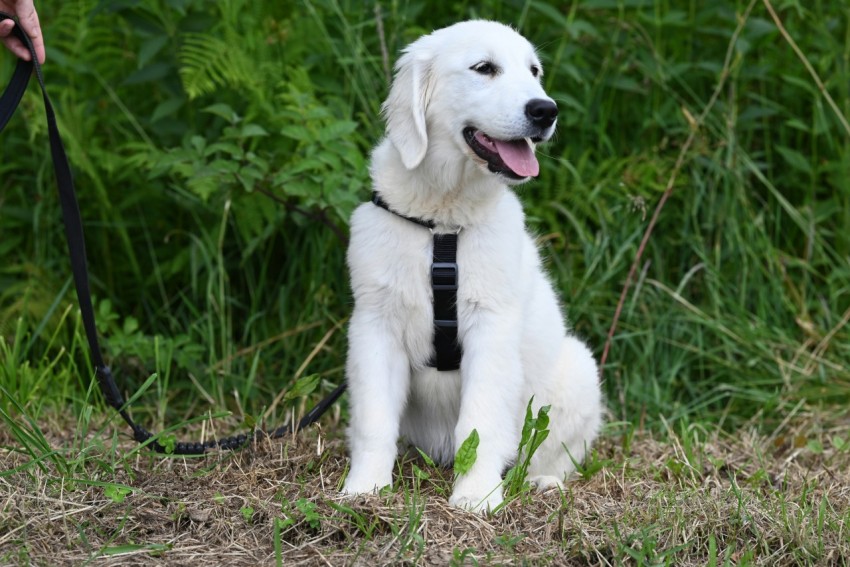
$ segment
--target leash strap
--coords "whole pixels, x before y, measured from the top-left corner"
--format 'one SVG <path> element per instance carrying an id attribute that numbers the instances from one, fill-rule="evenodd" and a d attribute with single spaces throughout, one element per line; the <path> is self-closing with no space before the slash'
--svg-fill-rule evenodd
<path id="1" fill-rule="evenodd" d="M 127 412 L 126 404 L 109 368 L 104 362 L 97 334 L 89 281 L 82 220 L 74 188 L 71 170 L 57 126 L 55 114 L 47 93 L 41 68 L 31 41 L 13 16 L 0 12 L 0 21 L 10 19 L 15 22 L 14 33 L 30 51 L 32 61 L 19 60 L 9 84 L 0 99 L 0 132 L 4 128 L 20 103 L 34 69 L 42 93 L 47 121 L 50 147 L 54 168 L 71 264 L 73 279 L 85 332 L 100 389 L 106 400 L 121 416 L 133 431 L 133 438 L 140 443 L 147 442 L 156 452 L 187 455 L 204 453 L 209 449 L 216 448 L 228 450 L 241 447 L 249 441 L 262 435 L 277 439 L 291 432 L 290 426 L 282 426 L 269 433 L 260 431 L 204 442 L 177 442 L 171 451 L 155 439 L 155 435 L 133 421 Z M 314 423 L 336 401 L 346 388 L 344 382 L 302 418 L 295 431 Z"/>
<path id="2" fill-rule="evenodd" d="M 433 233 L 433 259 L 431 267 L 431 281 L 433 297 L 434 336 L 433 341 L 435 353 L 428 365 L 441 371 L 459 370 L 462 357 L 462 346 L 458 339 L 457 294 L 459 279 L 459 272 L 457 260 L 457 233 L 439 234 Z M 373 192 L 372 203 L 408 221 L 433 230 L 436 226 L 433 221 L 403 215 L 391 209 L 377 192 Z"/>

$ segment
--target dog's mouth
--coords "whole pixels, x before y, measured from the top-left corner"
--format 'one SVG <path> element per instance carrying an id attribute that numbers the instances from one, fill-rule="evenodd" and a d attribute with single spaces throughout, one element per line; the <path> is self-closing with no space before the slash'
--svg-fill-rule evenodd
<path id="1" fill-rule="evenodd" d="M 468 127 L 463 130 L 463 135 L 466 142 L 477 156 L 486 161 L 488 168 L 491 172 L 504 175 L 512 179 L 523 179 L 527 177 L 536 177 L 539 173 L 539 164 L 535 156 L 531 139 L 527 138 L 505 141 L 492 138 L 483 132 L 472 127 Z"/>

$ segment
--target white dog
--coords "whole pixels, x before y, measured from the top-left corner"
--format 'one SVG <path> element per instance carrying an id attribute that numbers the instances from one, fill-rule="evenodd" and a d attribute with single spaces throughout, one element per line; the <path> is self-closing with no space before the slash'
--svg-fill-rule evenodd
<path id="1" fill-rule="evenodd" d="M 502 503 L 502 474 L 516 456 L 526 404 L 533 395 L 535 413 L 541 405 L 550 405 L 550 435 L 531 460 L 530 479 L 540 490 L 559 485 L 583 458 L 602 425 L 602 403 L 595 360 L 586 345 L 568 332 L 554 291 L 543 271 L 537 249 L 525 228 L 521 204 L 509 188 L 539 174 L 533 146 L 552 137 L 558 108 L 541 87 L 542 67 L 531 44 L 512 29 L 496 22 L 468 21 L 436 31 L 409 45 L 396 65 L 396 76 L 383 109 L 387 122 L 387 136 L 373 151 L 371 166 L 372 186 L 388 208 L 366 202 L 353 213 L 348 258 L 355 304 L 350 324 L 347 369 L 351 420 L 349 428 L 351 467 L 342 491 L 348 495 L 366 493 L 391 484 L 398 440 L 419 448 L 439 463 L 451 463 L 460 444 L 476 429 L 480 439 L 476 461 L 469 472 L 457 477 L 450 504 L 480 512 Z M 428 365 L 434 353 L 434 326 L 431 279 L 433 233 L 456 233 L 459 286 L 457 293 L 458 336 L 463 352 L 459 371 L 441 372 Z M 405 217 L 429 221 L 435 225 L 431 231 Z"/>

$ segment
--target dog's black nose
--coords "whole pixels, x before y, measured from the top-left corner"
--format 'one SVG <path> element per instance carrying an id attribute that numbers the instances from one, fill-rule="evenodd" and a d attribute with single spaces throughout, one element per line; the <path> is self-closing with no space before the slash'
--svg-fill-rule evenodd
<path id="1" fill-rule="evenodd" d="M 543 128 L 548 128 L 554 123 L 558 113 L 557 105 L 553 101 L 546 99 L 532 99 L 527 104 L 525 109 L 526 115 L 534 125 Z"/>

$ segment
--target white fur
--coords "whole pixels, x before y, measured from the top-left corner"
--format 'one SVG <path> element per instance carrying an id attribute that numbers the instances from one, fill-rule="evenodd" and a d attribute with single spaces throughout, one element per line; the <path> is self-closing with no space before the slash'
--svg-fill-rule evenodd
<path id="1" fill-rule="evenodd" d="M 525 107 L 528 99 L 549 99 L 529 68 L 540 64 L 530 43 L 510 28 L 494 22 L 472 21 L 441 29 L 410 44 L 398 62 L 396 77 L 384 107 L 388 134 L 373 151 L 371 169 L 374 187 L 395 212 L 435 220 L 438 233 L 461 229 L 458 239 L 459 288 L 457 305 L 463 358 L 460 371 L 440 372 L 426 366 L 432 355 L 433 315 L 430 269 L 433 237 L 430 231 L 367 202 L 353 212 L 348 260 L 355 303 L 350 325 L 347 367 L 351 419 L 349 430 L 351 465 L 343 490 L 348 495 L 370 492 L 391 483 L 398 441 L 416 446 L 441 463 L 451 463 L 460 444 L 476 429 L 480 437 L 477 459 L 469 472 L 457 478 L 449 503 L 474 510 L 492 509 L 502 501 L 502 474 L 515 457 L 527 401 L 534 395 L 534 409 L 550 404 L 550 435 L 532 459 L 529 478 L 542 490 L 562 483 L 584 457 L 602 425 L 602 403 L 595 360 L 586 345 L 568 332 L 555 293 L 542 268 L 539 253 L 525 228 L 522 207 L 508 185 L 520 182 L 490 172 L 464 141 L 461 130 L 470 124 L 501 140 L 529 136 Z M 484 60 L 497 63 L 500 73 L 487 77 L 469 68 Z M 548 140 L 554 125 L 541 137 Z"/>

